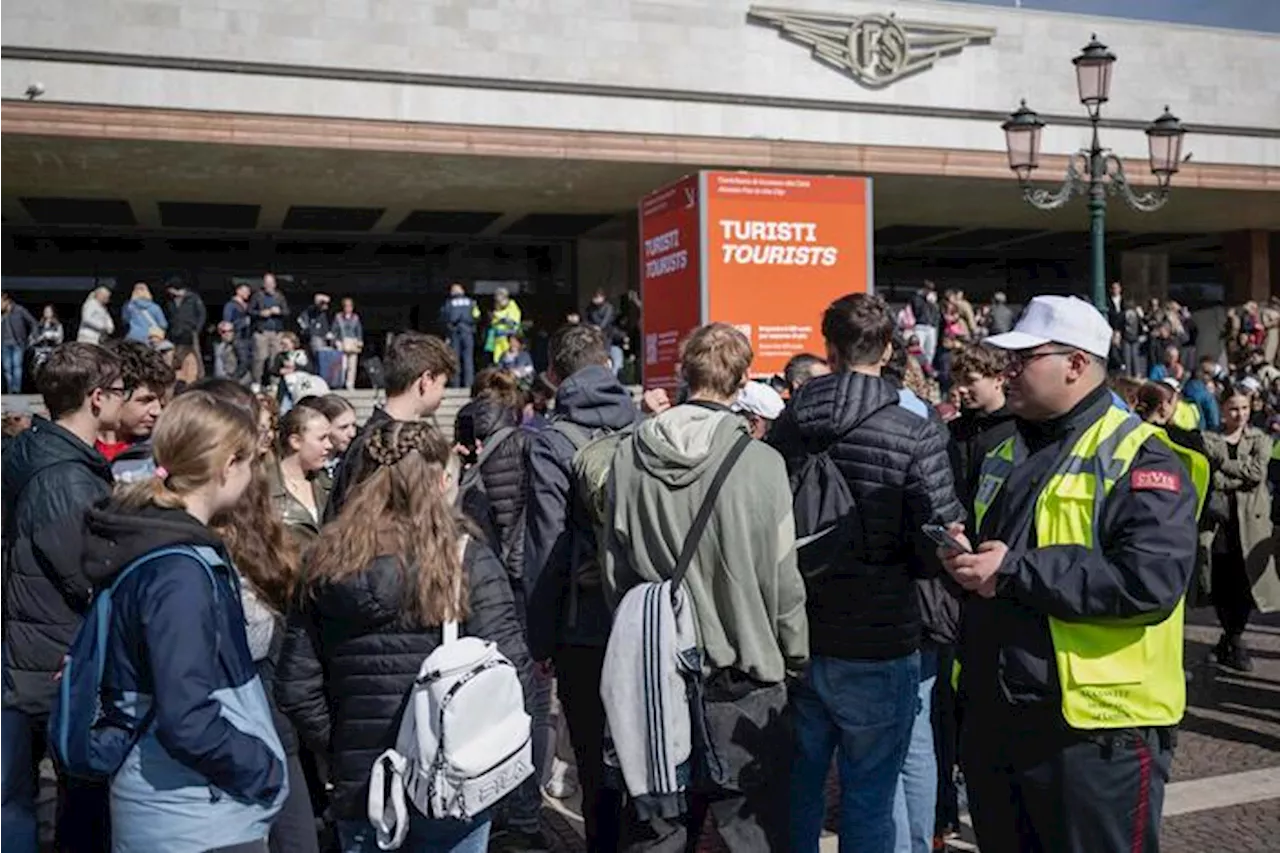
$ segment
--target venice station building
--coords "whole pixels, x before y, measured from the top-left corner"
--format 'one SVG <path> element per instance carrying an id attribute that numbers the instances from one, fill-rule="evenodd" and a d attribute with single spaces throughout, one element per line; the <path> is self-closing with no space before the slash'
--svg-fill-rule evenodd
<path id="1" fill-rule="evenodd" d="M 1124 160 L 1135 191 L 1155 191 L 1144 128 L 1168 106 L 1188 130 L 1168 201 L 1157 213 L 1135 213 L 1117 195 L 1108 208 L 1107 273 L 1138 295 L 1169 295 L 1200 306 L 1267 297 L 1280 279 L 1280 4 L 1245 0 L 1194 3 L 1147 0 L 958 2 L 918 0 L 457 0 L 8 0 L 3 7 L 3 287 L 33 308 L 50 301 L 71 317 L 94 281 L 115 282 L 118 303 L 134 281 L 183 272 L 216 312 L 236 279 L 275 270 L 296 304 L 311 290 L 354 296 L 371 331 L 430 326 L 448 282 L 463 281 L 483 292 L 508 285 L 534 320 L 549 325 L 598 286 L 617 296 L 638 285 L 637 202 L 648 191 L 701 168 L 872 176 L 876 288 L 892 297 L 905 295 L 926 279 L 964 288 L 977 300 L 1003 289 L 1015 303 L 1037 292 L 1088 292 L 1088 219 L 1083 197 L 1047 213 L 1027 204 L 1009 166 L 1001 124 L 1024 98 L 1044 123 L 1037 187 L 1058 188 L 1070 153 L 1089 144 L 1090 128 L 1071 61 L 1094 34 L 1117 56 L 1100 132 L 1102 141 Z"/>

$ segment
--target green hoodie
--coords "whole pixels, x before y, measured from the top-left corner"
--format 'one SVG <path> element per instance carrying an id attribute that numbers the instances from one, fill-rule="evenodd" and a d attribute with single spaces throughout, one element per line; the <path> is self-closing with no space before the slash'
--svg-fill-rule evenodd
<path id="1" fill-rule="evenodd" d="M 733 667 L 764 683 L 779 683 L 789 674 L 798 674 L 808 659 L 808 631 L 803 580 L 797 569 L 791 495 L 783 459 L 763 442 L 753 441 L 727 477 L 685 580 L 707 666 L 711 669 Z M 605 537 L 605 588 L 612 607 L 636 584 L 669 579 L 691 524 L 719 465 L 746 427 L 744 420 L 720 407 L 692 403 L 678 406 L 642 423 L 631 438 L 620 443 L 613 464 L 612 524 Z"/>

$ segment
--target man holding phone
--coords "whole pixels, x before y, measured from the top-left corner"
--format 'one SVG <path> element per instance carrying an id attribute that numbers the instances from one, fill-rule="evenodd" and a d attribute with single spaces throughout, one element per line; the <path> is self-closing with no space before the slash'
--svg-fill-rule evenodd
<path id="1" fill-rule="evenodd" d="M 960 749 L 978 841 L 984 853 L 1036 850 L 1093 853 L 1156 851 L 1165 783 L 1172 760 L 1175 728 L 1184 714 L 1183 602 L 1195 561 L 1197 511 L 1207 483 L 1208 467 L 1203 457 L 1172 444 L 1164 433 L 1116 406 L 1105 382 L 1110 330 L 1104 317 L 1082 299 L 1045 295 L 1032 300 L 1014 330 L 986 341 L 1009 352 L 1007 403 L 1017 419 L 1016 433 L 987 454 L 978 475 L 972 530 L 953 524 L 947 530 L 961 548 L 941 546 L 944 566 L 968 592 L 958 678 L 964 720 Z"/>

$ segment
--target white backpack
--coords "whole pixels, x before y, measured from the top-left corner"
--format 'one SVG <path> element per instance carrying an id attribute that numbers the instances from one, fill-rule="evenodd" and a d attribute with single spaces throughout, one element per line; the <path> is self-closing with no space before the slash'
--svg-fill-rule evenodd
<path id="1" fill-rule="evenodd" d="M 471 819 L 503 798 L 533 773 L 530 717 L 526 714 L 522 689 L 515 667 L 492 642 L 476 637 L 459 638 L 456 621 L 443 625 L 443 643 L 424 660 L 409 695 L 395 745 L 378 757 L 372 769 L 367 806 L 369 820 L 376 830 L 378 846 L 385 851 L 399 848 L 410 829 L 406 799 L 422 814 L 431 818 Z"/>

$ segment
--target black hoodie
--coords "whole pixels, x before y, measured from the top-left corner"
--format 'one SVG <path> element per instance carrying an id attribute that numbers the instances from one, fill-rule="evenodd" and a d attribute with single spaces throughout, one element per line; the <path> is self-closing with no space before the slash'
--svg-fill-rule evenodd
<path id="1" fill-rule="evenodd" d="M 898 391 L 886 379 L 855 373 L 843 373 L 812 379 L 801 388 L 776 423 L 769 442 L 784 456 L 793 487 L 808 454 L 826 451 L 843 474 L 861 518 L 861 541 L 850 542 L 846 567 L 811 584 L 807 595 L 812 655 L 850 659 L 893 659 L 917 652 L 920 644 L 920 618 L 913 579 L 932 576 L 938 571 L 934 545 L 921 531 L 922 524 L 949 524 L 965 517 L 956 496 L 949 459 L 940 428 L 899 405 Z"/>
<path id="2" fill-rule="evenodd" d="M 549 659 L 558 644 L 604 647 L 612 620 L 601 588 L 579 595 L 576 623 L 568 625 L 567 608 L 570 577 L 571 547 L 576 538 L 582 547 L 595 548 L 595 535 L 577 510 L 572 484 L 571 464 L 575 449 L 572 441 L 560 431 L 551 427 L 530 436 L 528 452 L 530 487 L 526 510 L 527 516 L 524 581 L 528 602 L 528 628 L 530 652 L 535 660 Z M 590 366 L 575 373 L 558 387 L 552 422 L 565 421 L 594 435 L 624 429 L 639 417 L 631 395 L 606 366 Z"/>
<path id="3" fill-rule="evenodd" d="M 972 408 L 965 410 L 960 417 L 950 423 L 949 427 L 952 440 L 953 468 L 957 489 L 967 510 L 972 511 L 972 500 L 976 491 L 977 479 L 983 460 L 989 452 L 1016 433 L 1016 422 L 1014 416 L 1005 406 L 989 414 Z"/>
<path id="4" fill-rule="evenodd" d="M 110 495 L 112 484 L 111 466 L 95 449 L 55 422 L 36 416 L 32 427 L 13 440 L 4 450 L 2 484 L 5 581 L 3 633 L 4 643 L 4 706 L 41 717 L 49 712 L 54 689 L 53 675 L 60 669 L 65 652 L 80 624 L 87 601 L 86 584 L 79 561 L 56 558 L 43 553 L 31 540 L 39 532 L 49 530 L 54 540 L 79 527 L 81 515 L 86 508 Z"/>

